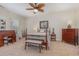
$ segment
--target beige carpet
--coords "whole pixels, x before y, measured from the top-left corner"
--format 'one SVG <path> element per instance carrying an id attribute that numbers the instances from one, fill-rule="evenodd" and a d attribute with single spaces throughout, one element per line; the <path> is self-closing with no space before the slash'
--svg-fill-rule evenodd
<path id="1" fill-rule="evenodd" d="M 30 47 L 25 50 L 24 47 L 24 39 L 20 39 L 22 40 L 19 40 L 15 43 L 7 45 L 9 46 L 6 45 L 2 47 L 0 47 L 0 55 L 3 56 L 70 56 L 68 55 L 73 56 L 78 56 L 79 54 L 79 46 L 76 46 L 72 45 L 62 42 L 53 42 L 55 41 L 51 42 L 51 48 L 48 50 L 43 49 L 41 54 L 40 52 L 39 54 L 39 49 L 35 47 Z"/>

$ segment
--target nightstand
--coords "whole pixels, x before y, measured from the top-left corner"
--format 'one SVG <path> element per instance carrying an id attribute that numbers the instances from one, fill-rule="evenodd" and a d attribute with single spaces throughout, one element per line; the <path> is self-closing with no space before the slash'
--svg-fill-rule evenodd
<path id="1" fill-rule="evenodd" d="M 56 41 L 56 35 L 57 34 L 53 33 L 51 35 L 51 41 Z"/>

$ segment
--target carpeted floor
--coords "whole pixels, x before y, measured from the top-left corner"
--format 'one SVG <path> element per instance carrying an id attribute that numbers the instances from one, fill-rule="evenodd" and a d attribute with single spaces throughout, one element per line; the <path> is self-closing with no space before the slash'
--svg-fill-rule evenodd
<path id="1" fill-rule="evenodd" d="M 16 42 L 12 44 L 7 45 L 9 46 L 6 45 L 2 47 L 0 47 L 0 56 L 79 56 L 79 46 L 76 46 L 68 44 L 63 42 L 59 42 L 53 41 L 51 43 L 51 48 L 48 50 L 43 49 L 41 54 L 40 52 L 39 54 L 39 49 L 35 47 L 30 47 L 25 50 L 24 47 L 24 41 L 26 40 L 22 39 L 20 40 L 19 40 Z"/>

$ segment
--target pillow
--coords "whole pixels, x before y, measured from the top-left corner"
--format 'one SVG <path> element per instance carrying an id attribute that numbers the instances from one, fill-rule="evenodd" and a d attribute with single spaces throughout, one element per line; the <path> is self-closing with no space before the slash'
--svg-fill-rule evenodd
<path id="1" fill-rule="evenodd" d="M 45 30 L 44 29 L 40 29 L 40 32 L 45 32 Z"/>

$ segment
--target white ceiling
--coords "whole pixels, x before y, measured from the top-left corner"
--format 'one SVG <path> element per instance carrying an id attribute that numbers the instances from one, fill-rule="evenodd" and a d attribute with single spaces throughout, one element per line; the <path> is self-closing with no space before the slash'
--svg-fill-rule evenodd
<path id="1" fill-rule="evenodd" d="M 0 5 L 1 5 L 8 10 L 21 15 L 24 16 L 33 16 L 33 14 L 34 16 L 33 11 L 27 10 L 25 9 L 31 7 L 29 4 L 25 3 L 0 3 Z M 66 10 L 75 9 L 79 8 L 79 4 L 77 3 L 46 3 L 45 6 L 44 11 L 45 9 L 44 13 L 40 13 L 40 12 L 36 14 L 45 14 L 51 12 L 57 12 Z"/>

